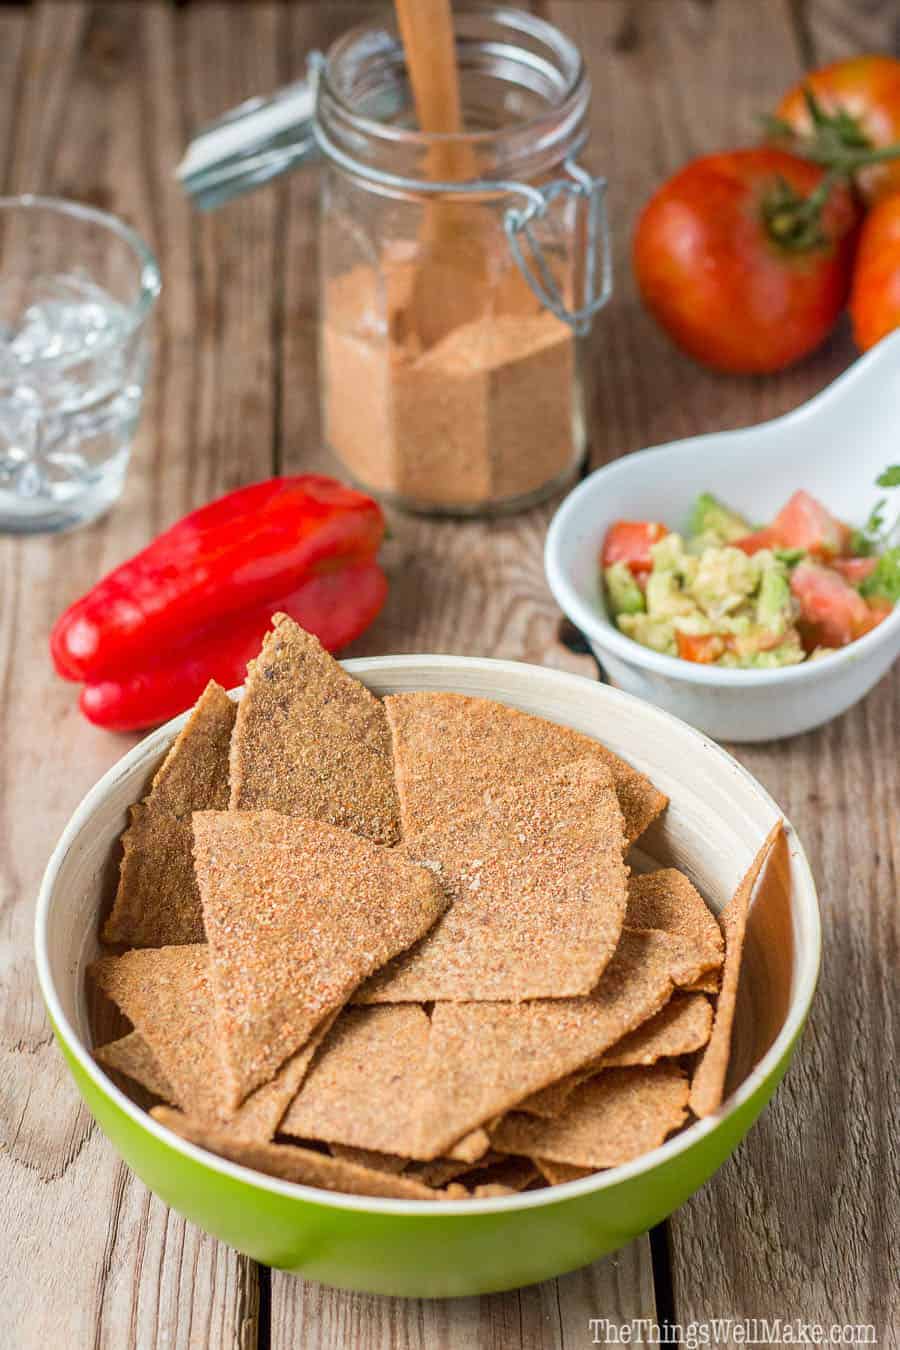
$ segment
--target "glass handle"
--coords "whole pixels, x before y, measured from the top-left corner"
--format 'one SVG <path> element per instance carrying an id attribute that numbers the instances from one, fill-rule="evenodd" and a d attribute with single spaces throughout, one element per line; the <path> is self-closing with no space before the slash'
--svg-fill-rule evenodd
<path id="1" fill-rule="evenodd" d="M 610 228 L 606 206 L 607 179 L 594 177 L 574 161 L 567 161 L 565 167 L 569 177 L 556 180 L 539 189 L 530 189 L 525 206 L 508 208 L 504 217 L 504 228 L 514 260 L 532 291 L 545 307 L 573 328 L 576 334 L 583 335 L 590 331 L 594 315 L 606 304 L 612 294 L 612 270 Z M 559 196 L 570 196 L 583 203 L 586 215 L 583 291 L 577 309 L 567 307 L 532 226 L 541 219 Z"/>

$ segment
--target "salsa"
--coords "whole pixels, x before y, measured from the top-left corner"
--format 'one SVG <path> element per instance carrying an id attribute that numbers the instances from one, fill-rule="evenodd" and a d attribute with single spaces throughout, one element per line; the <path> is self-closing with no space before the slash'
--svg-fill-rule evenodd
<path id="1" fill-rule="evenodd" d="M 656 521 L 617 520 L 606 533 L 600 560 L 608 608 L 621 632 L 655 651 L 695 662 L 735 668 L 771 668 L 798 664 L 854 642 L 882 621 L 900 598 L 900 545 L 890 546 L 892 531 L 883 531 L 884 502 L 879 502 L 863 530 L 853 530 L 807 492 L 797 490 L 769 524 L 757 526 L 707 492 L 696 499 L 683 535 Z M 883 487 L 900 485 L 900 469 L 893 467 L 877 480 Z"/>

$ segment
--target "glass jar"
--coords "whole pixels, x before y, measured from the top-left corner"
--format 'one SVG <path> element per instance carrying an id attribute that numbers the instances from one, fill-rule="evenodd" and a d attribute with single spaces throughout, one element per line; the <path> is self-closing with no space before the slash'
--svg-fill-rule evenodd
<path id="1" fill-rule="evenodd" d="M 583 342 L 611 287 L 603 180 L 591 178 L 574 160 L 585 141 L 590 86 L 578 48 L 555 27 L 529 13 L 493 6 L 455 7 L 454 18 L 464 134 L 436 136 L 418 131 L 402 45 L 390 20 L 362 24 L 310 59 L 310 91 L 297 86 L 263 105 L 258 101 L 231 115 L 224 131 L 266 107 L 288 121 L 291 101 L 304 110 L 306 141 L 271 122 L 268 140 L 231 155 L 235 172 L 227 189 L 189 156 L 181 173 L 195 195 L 211 194 L 213 202 L 266 177 L 309 155 L 309 129 L 323 159 L 320 200 L 320 381 L 323 429 L 331 449 L 359 485 L 408 509 L 449 514 L 487 514 L 529 507 L 572 480 L 586 456 L 586 367 Z"/>

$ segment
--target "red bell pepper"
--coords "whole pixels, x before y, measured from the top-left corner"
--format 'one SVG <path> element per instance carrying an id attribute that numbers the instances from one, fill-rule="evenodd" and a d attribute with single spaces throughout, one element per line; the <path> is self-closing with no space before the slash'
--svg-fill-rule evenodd
<path id="1" fill-rule="evenodd" d="M 363 631 L 381 610 L 387 591 L 387 581 L 377 562 L 371 561 L 310 578 L 290 594 L 217 622 L 196 635 L 192 642 L 160 660 L 149 660 L 135 670 L 85 684 L 78 704 L 89 721 L 111 730 L 128 731 L 163 722 L 192 705 L 212 678 L 227 689 L 243 682 L 248 661 L 258 654 L 273 613 L 284 612 L 310 632 L 314 632 L 329 651 L 344 646 Z"/>
<path id="2" fill-rule="evenodd" d="M 383 515 L 375 500 L 330 478 L 315 474 L 267 480 L 232 492 L 187 515 L 132 558 L 113 570 L 59 618 L 51 635 L 51 650 L 58 674 L 75 681 L 96 681 L 188 637 L 211 622 L 293 590 L 303 578 L 374 557 L 383 536 Z"/>
<path id="3" fill-rule="evenodd" d="M 138 554 L 106 576 L 59 618 L 51 636 L 51 650 L 57 671 L 66 678 L 86 682 L 79 705 L 91 722 L 116 730 L 139 729 L 162 721 L 189 707 L 212 677 L 227 688 L 243 681 L 247 661 L 257 653 L 274 612 L 285 611 L 334 651 L 361 633 L 381 610 L 388 585 L 375 557 L 385 529 L 381 510 L 370 497 L 318 474 L 269 480 L 231 493 L 185 517 Z"/>

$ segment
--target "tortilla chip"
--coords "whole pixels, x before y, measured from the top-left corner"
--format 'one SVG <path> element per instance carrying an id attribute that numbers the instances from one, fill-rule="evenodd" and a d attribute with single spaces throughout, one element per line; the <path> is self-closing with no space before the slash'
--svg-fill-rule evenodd
<path id="1" fill-rule="evenodd" d="M 244 695 L 240 703 L 231 746 L 231 810 L 271 809 L 283 814 L 321 820 L 383 843 L 394 843 L 399 835 L 399 811 L 393 772 L 391 742 L 384 707 L 360 682 L 347 675 L 316 639 L 283 614 L 276 614 L 259 656 L 249 667 Z"/>
<path id="2" fill-rule="evenodd" d="M 591 997 L 583 999 L 537 1000 L 526 1003 L 438 1003 L 433 1011 L 425 1072 L 427 1088 L 423 1098 L 416 1155 L 421 1158 L 443 1156 L 463 1133 L 512 1108 L 524 1098 L 599 1057 L 626 1034 L 657 1012 L 672 994 L 673 939 L 659 932 L 624 933 L 615 955 Z"/>
<path id="3" fill-rule="evenodd" d="M 642 774 L 592 738 L 492 701 L 457 694 L 418 692 L 387 696 L 384 702 L 392 732 L 403 836 L 407 837 L 421 833 L 465 811 L 479 809 L 486 793 L 551 773 L 572 760 L 594 757 L 610 769 L 622 811 L 627 840 L 632 843 L 664 808 L 667 798 Z"/>
<path id="4" fill-rule="evenodd" d="M 429 1017 L 416 1005 L 346 1009 L 336 1021 L 306 1079 L 283 1119 L 280 1132 L 297 1138 L 316 1139 L 409 1158 L 413 1155 L 422 1069 L 430 1032 Z"/>
<path id="5" fill-rule="evenodd" d="M 331 1019 L 321 1025 L 303 1048 L 283 1065 L 273 1080 L 252 1093 L 236 1112 L 229 1106 L 215 1027 L 207 945 L 196 944 L 154 949 L 136 949 L 119 956 L 102 958 L 91 967 L 89 975 L 134 1025 L 169 1089 L 165 1094 L 157 1090 L 155 1074 L 148 1075 L 132 1053 L 129 1067 L 120 1067 L 136 1081 L 199 1120 L 219 1123 L 228 1120 L 243 1137 L 264 1140 L 271 1138 L 301 1082 Z M 98 1060 L 118 1069 L 123 1040 L 97 1050 Z"/>
<path id="6" fill-rule="evenodd" d="M 536 1156 L 533 1160 L 537 1168 L 548 1184 L 553 1185 L 563 1184 L 570 1181 L 579 1180 L 593 1174 L 594 1169 L 577 1167 L 569 1164 L 556 1162 Z"/>
<path id="7" fill-rule="evenodd" d="M 719 991 L 720 979 L 720 972 L 718 970 L 708 972 L 692 983 L 684 987 L 684 993 L 702 993 L 712 995 L 717 995 Z"/>
<path id="8" fill-rule="evenodd" d="M 224 809 L 228 801 L 228 756 L 236 706 L 219 686 L 211 680 L 155 776 L 148 797 L 131 807 L 130 824 L 122 836 L 123 852 L 117 896 L 102 931 L 103 940 L 139 948 L 203 942 L 204 936 L 201 906 L 193 869 L 190 817 L 193 810 Z"/>
<path id="9" fill-rule="evenodd" d="M 538 1177 L 538 1171 L 532 1159 L 525 1157 L 505 1156 L 494 1153 L 492 1161 L 485 1165 L 480 1165 L 459 1177 L 460 1184 L 477 1197 L 504 1194 L 511 1194 L 523 1191 Z"/>
<path id="10" fill-rule="evenodd" d="M 625 922 L 630 929 L 660 929 L 683 939 L 708 957 L 704 969 L 715 969 L 722 965 L 724 946 L 721 931 L 716 917 L 687 877 L 672 867 L 640 875 L 631 875 L 628 886 L 628 903 Z"/>
<path id="11" fill-rule="evenodd" d="M 746 925 L 754 887 L 783 828 L 783 822 L 779 820 L 767 837 L 733 896 L 720 915 L 725 944 L 725 957 L 719 994 L 710 1038 L 697 1063 L 690 1089 L 690 1106 L 695 1115 L 702 1117 L 713 1113 L 722 1101 L 730 1052 L 732 1027 L 735 1011 Z"/>
<path id="12" fill-rule="evenodd" d="M 407 1158 L 379 1153 L 373 1150 L 361 1149 L 339 1144 L 330 1144 L 330 1151 L 333 1156 L 361 1167 L 382 1171 L 396 1176 L 406 1169 L 409 1161 Z M 470 1164 L 460 1163 L 452 1163 L 448 1165 L 454 1169 L 466 1170 Z M 456 1174 L 454 1170 L 447 1179 L 450 1180 Z"/>
<path id="13" fill-rule="evenodd" d="M 189 1142 L 238 1164 L 287 1181 L 337 1192 L 394 1198 L 431 1200 L 465 1198 L 467 1193 L 459 1186 L 444 1191 L 434 1190 L 413 1179 L 376 1169 L 367 1168 L 342 1159 L 293 1145 L 254 1142 L 237 1135 L 230 1127 L 203 1124 L 167 1107 L 155 1107 L 150 1114 L 160 1123 Z"/>
<path id="14" fill-rule="evenodd" d="M 302 1086 L 281 1123 L 280 1133 L 296 1138 L 327 1141 L 385 1155 L 399 1155 L 408 1160 L 416 1156 L 416 1140 L 420 1099 L 424 1089 L 423 1066 L 430 1034 L 430 1021 L 421 1007 L 411 1005 L 347 1009 L 339 1016 Z M 465 1168 L 478 1161 L 489 1149 L 489 1135 L 479 1128 L 458 1141 L 448 1156 Z"/>
<path id="15" fill-rule="evenodd" d="M 563 1115 L 551 1121 L 515 1113 L 504 1118 L 493 1132 L 493 1144 L 498 1150 L 519 1153 L 591 1170 L 621 1165 L 661 1145 L 669 1133 L 678 1128 L 687 1116 L 689 1087 L 686 1073 L 676 1064 L 664 1061 L 653 1066 L 608 1069 L 576 1089 Z"/>
<path id="16" fill-rule="evenodd" d="M 133 1031 L 127 1035 L 95 1050 L 95 1058 L 105 1068 L 122 1074 L 144 1087 L 154 1096 L 167 1103 L 175 1103 L 175 1094 L 155 1056 L 147 1043 L 139 1033 Z"/>
<path id="17" fill-rule="evenodd" d="M 289 818 L 271 811 L 194 813 L 195 861 L 209 943 L 216 1020 L 229 1100 L 235 1107 L 301 1047 L 325 1017 L 339 1009 L 362 980 L 423 935 L 448 904 L 434 874 L 407 861 L 396 852 L 321 822 Z"/>
<path id="18" fill-rule="evenodd" d="M 589 1067 L 568 1075 L 529 1095 L 516 1105 L 515 1109 L 544 1118 L 554 1118 L 562 1113 L 572 1093 L 586 1077 L 590 1075 L 593 1070 Z"/>
<path id="19" fill-rule="evenodd" d="M 622 859 L 624 841 L 620 808 L 608 769 L 594 757 L 567 765 L 558 772 L 490 794 L 475 813 L 453 817 L 403 842 L 402 852 L 436 872 L 453 904 L 415 949 L 402 955 L 356 991 L 354 1003 L 505 1000 L 586 995 L 592 990 L 616 949 L 625 915 L 627 870 Z"/>
<path id="20" fill-rule="evenodd" d="M 601 1058 L 597 1067 L 604 1069 L 613 1067 L 648 1066 L 663 1058 L 672 1058 L 691 1053 L 703 1047 L 709 1039 L 712 1023 L 712 1006 L 704 995 L 677 992 L 664 1008 L 640 1027 L 630 1033 Z"/>
<path id="21" fill-rule="evenodd" d="M 405 1168 L 405 1175 L 415 1178 L 432 1187 L 441 1187 L 452 1181 L 462 1178 L 476 1170 L 480 1171 L 500 1161 L 503 1155 L 490 1151 L 474 1163 L 445 1158 L 439 1158 L 428 1162 L 410 1161 Z"/>

